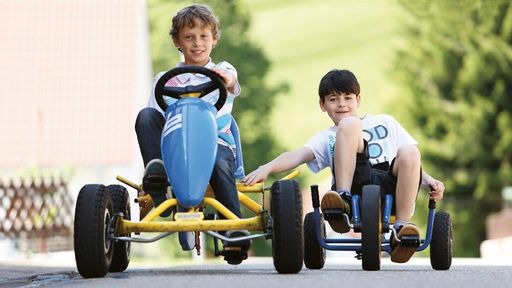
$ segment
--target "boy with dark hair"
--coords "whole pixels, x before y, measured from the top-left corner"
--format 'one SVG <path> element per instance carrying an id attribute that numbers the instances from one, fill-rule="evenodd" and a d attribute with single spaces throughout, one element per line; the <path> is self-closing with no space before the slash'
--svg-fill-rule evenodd
<path id="1" fill-rule="evenodd" d="M 415 140 L 394 118 L 388 115 L 369 115 L 358 117 L 357 112 L 361 100 L 359 84 L 354 74 L 347 70 L 331 70 L 321 79 L 319 87 L 320 107 L 334 122 L 333 126 L 315 135 L 303 147 L 291 152 L 286 152 L 246 176 L 243 181 L 248 185 L 264 180 L 271 174 L 290 170 L 304 163 L 315 173 L 330 166 L 333 176 L 332 191 L 326 192 L 321 202 L 321 209 L 337 208 L 350 215 L 351 194 L 360 194 L 363 186 L 369 184 L 380 185 L 383 192 L 395 195 L 394 209 L 396 213 L 396 220 L 394 226 L 399 238 L 405 235 L 419 235 L 419 230 L 410 221 L 414 213 L 415 203 L 420 184 L 430 189 L 430 198 L 437 201 L 442 199 L 444 191 L 444 184 L 429 175 L 421 169 L 421 156 Z M 413 247 L 402 247 L 395 243 L 391 255 L 391 261 L 399 263 L 407 262 L 417 249 Z M 334 231 L 341 233 L 350 231 L 343 219 L 328 221 Z"/>

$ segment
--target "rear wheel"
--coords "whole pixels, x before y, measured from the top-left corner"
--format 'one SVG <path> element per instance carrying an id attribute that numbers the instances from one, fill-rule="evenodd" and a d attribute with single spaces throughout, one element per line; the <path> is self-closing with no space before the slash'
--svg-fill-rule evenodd
<path id="1" fill-rule="evenodd" d="M 113 203 L 108 189 L 104 185 L 94 184 L 90 184 L 84 186 L 80 191 L 77 199 L 74 223 L 74 239 L 75 259 L 79 273 L 85 278 L 104 277 L 109 270 L 111 265 L 114 248 L 112 237 L 113 233 L 113 228 L 111 224 L 113 213 Z"/>
<path id="2" fill-rule="evenodd" d="M 123 214 L 123 219 L 127 220 L 131 219 L 130 211 L 129 196 L 128 192 L 124 186 L 118 185 L 110 185 L 107 187 L 110 192 L 113 204 L 114 214 L 121 213 Z M 130 250 L 131 242 L 125 241 L 114 241 L 114 249 L 112 261 L 109 271 L 112 272 L 120 272 L 124 271 L 128 267 L 130 259 Z M 130 236 L 129 232 L 128 234 L 120 236 Z"/>
<path id="3" fill-rule="evenodd" d="M 320 229 L 320 234 L 324 239 L 326 236 L 325 224 L 322 213 L 320 216 L 320 226 L 317 228 L 314 217 L 314 212 L 309 212 L 306 216 L 304 220 L 304 260 L 305 266 L 309 269 L 320 269 L 324 266 L 326 257 L 326 253 L 325 249 L 321 246 L 317 238 L 317 230 L 315 229 Z"/>
<path id="4" fill-rule="evenodd" d="M 271 214 L 273 222 L 272 250 L 274 266 L 279 273 L 297 273 L 301 270 L 303 263 L 303 241 L 302 218 L 302 200 L 298 185 L 295 180 L 281 180 L 273 183 L 271 190 Z"/>
<path id="5" fill-rule="evenodd" d="M 435 215 L 433 228 L 432 235 L 432 240 L 430 246 L 430 259 L 432 268 L 436 270 L 447 270 L 450 268 L 452 259 L 452 223 L 449 214 L 444 212 L 436 212 Z"/>
<path id="6" fill-rule="evenodd" d="M 380 270 L 381 242 L 382 230 L 380 186 L 374 185 L 367 185 L 363 187 L 362 196 L 362 205 L 361 214 L 362 225 L 361 229 L 362 249 L 362 268 L 365 270 Z"/>

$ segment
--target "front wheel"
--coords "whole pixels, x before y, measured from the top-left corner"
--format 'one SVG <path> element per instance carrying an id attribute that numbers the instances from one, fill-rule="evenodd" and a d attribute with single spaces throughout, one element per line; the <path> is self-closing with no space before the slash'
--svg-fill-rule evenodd
<path id="1" fill-rule="evenodd" d="M 362 196 L 362 205 L 361 214 L 362 225 L 361 230 L 362 268 L 365 270 L 380 270 L 381 243 L 382 225 L 382 220 L 380 190 L 380 186 L 374 185 L 367 185 L 363 187 Z"/>
<path id="2" fill-rule="evenodd" d="M 295 180 L 281 180 L 273 183 L 271 190 L 271 215 L 273 222 L 272 249 L 273 260 L 275 268 L 279 273 L 297 273 L 301 270 L 303 263 L 303 240 L 302 217 L 302 200 L 298 185 Z"/>
<path id="3" fill-rule="evenodd" d="M 321 226 L 317 227 L 315 221 L 314 212 L 309 212 L 306 216 L 304 220 L 304 260 L 305 266 L 309 269 L 322 269 L 325 263 L 326 255 L 326 251 L 320 244 L 317 238 L 317 229 L 320 229 L 320 235 L 324 238 L 326 237 L 325 222 L 321 213 L 320 216 L 320 225 Z"/>
<path id="4" fill-rule="evenodd" d="M 450 268 L 452 259 L 452 223 L 449 214 L 444 212 L 436 212 L 435 215 L 432 234 L 432 240 L 430 246 L 430 259 L 432 268 L 436 270 L 447 270 Z"/>
<path id="5" fill-rule="evenodd" d="M 113 203 L 108 189 L 104 185 L 96 184 L 90 184 L 84 186 L 79 192 L 76 205 L 74 224 L 74 241 L 75 259 L 79 273 L 85 278 L 104 277 L 109 270 L 111 265 L 114 248 L 112 237 L 113 233 L 113 228 L 111 224 L 113 213 Z"/>

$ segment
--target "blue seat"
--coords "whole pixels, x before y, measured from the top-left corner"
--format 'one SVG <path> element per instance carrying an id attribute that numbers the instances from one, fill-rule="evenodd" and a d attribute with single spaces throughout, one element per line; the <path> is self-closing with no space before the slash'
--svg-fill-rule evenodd
<path id="1" fill-rule="evenodd" d="M 239 131 L 238 126 L 233 116 L 232 115 L 232 119 L 230 127 L 231 132 L 235 140 L 236 150 L 236 156 L 235 163 L 236 167 L 235 174 L 235 179 L 243 179 L 245 176 L 243 160 L 242 148 Z"/>

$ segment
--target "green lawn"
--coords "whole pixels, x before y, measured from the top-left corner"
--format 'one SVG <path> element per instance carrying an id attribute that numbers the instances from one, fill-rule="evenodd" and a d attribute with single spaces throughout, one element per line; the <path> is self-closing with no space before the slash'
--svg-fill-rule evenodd
<path id="1" fill-rule="evenodd" d="M 360 82 L 362 99 L 360 114 L 390 113 L 389 101 L 396 96 L 397 90 L 389 75 L 392 68 L 393 52 L 399 43 L 401 34 L 400 23 L 404 13 L 396 1 L 373 0 L 354 1 L 326 0 L 319 1 L 305 0 L 300 1 L 292 0 L 246 0 L 252 15 L 251 37 L 262 46 L 274 65 L 267 79 L 270 83 L 285 81 L 289 84 L 291 89 L 288 93 L 279 96 L 272 118 L 275 133 L 281 143 L 290 150 L 303 145 L 314 133 L 331 125 L 331 120 L 318 109 L 318 96 L 317 91 L 320 78 L 329 70 L 333 68 L 349 69 L 355 73 Z M 325 178 L 326 172 L 319 176 L 310 179 Z"/>

